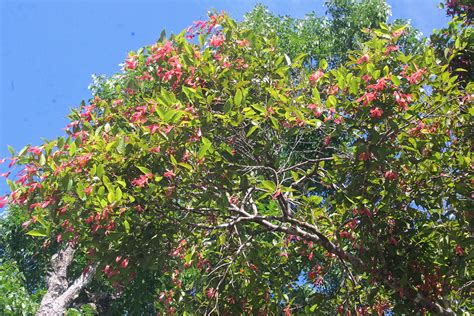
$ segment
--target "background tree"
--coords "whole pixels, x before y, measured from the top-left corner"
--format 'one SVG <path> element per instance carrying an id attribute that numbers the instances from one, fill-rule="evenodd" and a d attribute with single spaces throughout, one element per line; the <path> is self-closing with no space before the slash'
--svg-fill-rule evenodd
<path id="1" fill-rule="evenodd" d="M 391 12 L 389 4 L 382 0 L 332 0 L 325 3 L 327 8 L 326 15 L 318 16 L 316 12 L 312 12 L 299 19 L 288 16 L 276 16 L 263 5 L 258 5 L 250 12 L 245 14 L 243 24 L 262 36 L 278 38 L 278 47 L 292 59 L 303 53 L 305 54 L 305 66 L 312 68 L 317 68 L 320 61 L 325 59 L 332 68 L 348 60 L 348 51 L 358 49 L 362 43 L 371 37 L 363 30 L 378 28 L 381 23 L 388 23 L 388 18 Z M 423 41 L 419 32 L 409 25 L 402 36 L 399 43 L 403 51 L 407 53 L 414 53 L 423 46 Z M 406 20 L 394 20 L 393 24 L 399 26 L 409 24 Z"/>

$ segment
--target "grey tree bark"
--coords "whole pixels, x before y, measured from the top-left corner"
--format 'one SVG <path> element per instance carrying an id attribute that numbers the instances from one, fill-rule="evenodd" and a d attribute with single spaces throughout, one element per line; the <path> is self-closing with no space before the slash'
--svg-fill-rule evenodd
<path id="1" fill-rule="evenodd" d="M 71 283 L 69 281 L 67 275 L 67 270 L 71 263 L 74 257 L 75 250 L 70 244 L 66 248 L 61 250 L 51 258 L 51 270 L 49 273 L 47 280 L 47 285 L 48 289 L 42 300 L 36 315 L 39 316 L 49 316 L 64 315 L 67 309 L 79 294 L 91 281 L 97 269 L 97 264 L 91 266 L 87 272 L 83 273 Z"/>

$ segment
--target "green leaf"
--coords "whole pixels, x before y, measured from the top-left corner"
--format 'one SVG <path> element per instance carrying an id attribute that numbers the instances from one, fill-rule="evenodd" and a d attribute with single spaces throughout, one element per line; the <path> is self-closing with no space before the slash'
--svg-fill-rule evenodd
<path id="1" fill-rule="evenodd" d="M 39 161 L 40 165 L 43 166 L 46 164 L 46 158 L 44 154 L 41 154 Z"/>
<path id="2" fill-rule="evenodd" d="M 337 99 L 332 95 L 330 95 L 327 100 L 327 103 L 329 107 L 335 107 L 337 103 Z"/>
<path id="3" fill-rule="evenodd" d="M 12 155 L 15 155 L 15 152 L 12 146 L 10 145 L 7 146 L 9 151 Z"/>
<path id="4" fill-rule="evenodd" d="M 115 197 L 116 201 L 121 201 L 123 196 L 123 192 L 122 191 L 118 186 L 115 191 Z"/>
<path id="5" fill-rule="evenodd" d="M 26 233 L 26 234 L 31 236 L 38 237 L 45 237 L 47 236 L 44 232 L 36 230 L 32 230 Z"/>
<path id="6" fill-rule="evenodd" d="M 101 178 L 101 180 L 104 174 L 104 167 L 102 164 L 98 166 L 97 169 L 96 173 L 97 177 Z"/>
<path id="7" fill-rule="evenodd" d="M 326 70 L 328 66 L 328 62 L 324 59 L 322 59 L 319 64 L 319 66 L 322 70 Z"/>
<path id="8" fill-rule="evenodd" d="M 141 172 L 145 174 L 149 174 L 152 173 L 151 170 L 145 167 L 141 166 L 137 166 L 137 167 Z"/>
<path id="9" fill-rule="evenodd" d="M 262 186 L 270 191 L 274 192 L 276 188 L 276 184 L 273 181 L 267 180 L 265 180 L 261 182 Z"/>
<path id="10" fill-rule="evenodd" d="M 258 127 L 259 126 L 256 125 L 252 126 L 249 130 L 246 135 L 246 137 L 249 137 Z"/>
<path id="11" fill-rule="evenodd" d="M 236 106 L 240 106 L 241 102 L 242 102 L 242 98 L 243 98 L 241 89 L 238 89 L 236 92 L 236 93 L 234 97 L 234 103 Z"/>
<path id="12" fill-rule="evenodd" d="M 202 159 L 206 154 L 207 151 L 211 148 L 212 144 L 209 140 L 204 137 L 202 137 L 202 142 L 203 142 L 198 152 L 198 159 Z"/>
<path id="13" fill-rule="evenodd" d="M 124 223 L 124 228 L 126 233 L 129 234 L 130 230 L 130 225 L 128 221 L 126 220 L 124 220 L 123 225 Z"/>
<path id="14" fill-rule="evenodd" d="M 115 195 L 113 191 L 114 190 L 110 190 L 107 196 L 107 201 L 108 199 L 109 203 L 113 203 L 115 200 Z"/>
<path id="15" fill-rule="evenodd" d="M 392 75 L 391 78 L 391 80 L 393 83 L 394 84 L 397 86 L 401 85 L 400 84 L 400 78 L 399 80 L 398 76 Z"/>

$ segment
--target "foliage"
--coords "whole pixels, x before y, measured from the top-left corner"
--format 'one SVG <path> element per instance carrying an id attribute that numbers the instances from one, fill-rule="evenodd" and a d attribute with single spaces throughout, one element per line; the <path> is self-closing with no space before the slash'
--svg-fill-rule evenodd
<path id="1" fill-rule="evenodd" d="M 305 52 L 305 66 L 316 67 L 321 60 L 326 60 L 331 67 L 347 61 L 347 52 L 359 48 L 361 43 L 371 38 L 362 30 L 378 28 L 380 23 L 386 23 L 390 14 L 390 6 L 383 0 L 364 0 L 360 1 L 346 0 L 332 0 L 326 2 L 327 11 L 325 16 L 319 16 L 314 12 L 308 14 L 303 18 L 299 19 L 288 16 L 275 16 L 263 5 L 258 5 L 250 12 L 245 15 L 242 23 L 256 33 L 268 37 L 278 37 L 278 47 L 292 59 Z M 401 49 L 408 53 L 413 53 L 422 47 L 423 42 L 417 30 L 410 26 L 406 30 L 399 42 Z M 393 25 L 406 25 L 408 21 L 396 20 Z"/>
<path id="2" fill-rule="evenodd" d="M 354 311 L 360 314 L 375 314 L 391 308 L 394 312 L 411 314 L 425 310 L 447 314 L 473 310 L 467 295 L 471 278 L 472 242 L 470 238 L 469 183 L 471 137 L 467 135 L 470 123 L 472 82 L 461 87 L 429 46 L 412 55 L 398 48 L 403 28 L 384 25 L 367 34 L 372 38 L 357 51 L 350 54 L 343 65 L 329 69 L 327 62 L 319 60 L 319 70 L 310 73 L 304 64 L 304 53 L 292 58 L 279 49 L 276 36 L 260 36 L 224 15 L 211 14 L 208 21 L 197 21 L 189 30 L 128 54 L 123 72 L 110 81 L 105 80 L 90 103 L 72 111 L 66 137 L 23 148 L 11 158 L 21 170 L 15 182 L 9 181 L 12 190 L 8 203 L 18 206 L 29 219 L 22 225 L 29 233 L 56 248 L 67 243 L 75 245 L 85 258 L 85 266 L 100 263 L 99 283 L 109 282 L 119 293 L 126 293 L 148 275 L 156 275 L 156 309 L 164 313 L 306 313 Z"/>
<path id="3" fill-rule="evenodd" d="M 0 313 L 3 315 L 32 315 L 35 311 L 37 307 L 37 298 L 30 296 L 27 290 L 25 278 L 18 268 L 16 262 L 12 260 L 2 260 L 0 262 Z"/>
<path id="4" fill-rule="evenodd" d="M 434 32 L 431 37 L 431 44 L 434 48 L 437 55 L 443 62 L 448 63 L 450 72 L 456 74 L 458 78 L 458 83 L 464 86 L 473 81 L 474 71 L 473 67 L 474 63 L 474 52 L 472 48 L 474 41 L 474 33 L 472 27 L 472 8 L 469 10 L 459 9 L 467 6 L 455 1 L 454 1 L 450 1 L 446 4 L 447 8 L 447 14 L 454 16 L 452 21 L 450 21 L 447 27 Z M 466 14 L 462 15 L 465 10 Z"/>

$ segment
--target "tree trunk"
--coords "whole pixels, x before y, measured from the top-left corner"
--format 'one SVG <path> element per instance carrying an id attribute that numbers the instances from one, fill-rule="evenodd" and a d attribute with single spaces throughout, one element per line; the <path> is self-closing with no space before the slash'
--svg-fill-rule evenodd
<path id="1" fill-rule="evenodd" d="M 51 258 L 51 267 L 52 269 L 47 279 L 47 283 L 48 289 L 42 300 L 36 315 L 41 316 L 49 316 L 64 315 L 67 308 L 71 305 L 73 301 L 79 294 L 90 282 L 97 268 L 97 264 L 90 267 L 87 272 L 83 273 L 71 284 L 69 284 L 67 276 L 67 270 L 71 263 L 74 257 L 75 249 L 69 244 L 65 249 L 61 250 Z"/>

